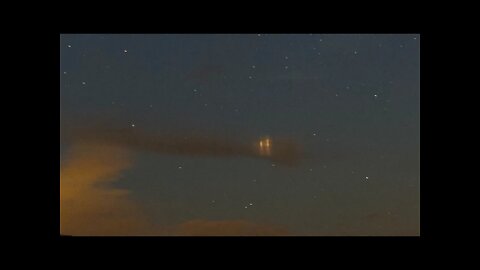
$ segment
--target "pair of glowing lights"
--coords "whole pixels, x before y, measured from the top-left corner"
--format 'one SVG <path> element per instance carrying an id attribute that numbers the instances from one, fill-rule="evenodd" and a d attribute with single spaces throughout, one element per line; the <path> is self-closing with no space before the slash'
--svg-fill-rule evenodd
<path id="1" fill-rule="evenodd" d="M 259 150 L 261 155 L 269 155 L 271 154 L 271 150 L 272 144 L 270 138 L 264 138 L 259 141 Z"/>

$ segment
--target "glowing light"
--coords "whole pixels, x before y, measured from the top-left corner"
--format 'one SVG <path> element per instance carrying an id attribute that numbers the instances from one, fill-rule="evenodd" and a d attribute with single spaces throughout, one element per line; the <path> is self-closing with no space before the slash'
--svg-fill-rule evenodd
<path id="1" fill-rule="evenodd" d="M 264 155 L 268 156 L 271 155 L 271 146 L 270 139 L 268 138 L 264 138 L 259 141 L 259 149 L 260 155 Z"/>

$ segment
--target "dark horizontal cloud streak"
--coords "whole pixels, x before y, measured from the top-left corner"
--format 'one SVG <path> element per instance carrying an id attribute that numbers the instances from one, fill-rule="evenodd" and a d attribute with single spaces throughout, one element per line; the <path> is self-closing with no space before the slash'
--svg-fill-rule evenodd
<path id="1" fill-rule="evenodd" d="M 209 156 L 210 157 L 242 157 L 261 158 L 268 159 L 281 165 L 293 166 L 299 163 L 302 155 L 299 144 L 290 139 L 284 138 L 269 138 L 271 145 L 268 152 L 261 150 L 259 145 L 260 139 L 252 139 L 250 143 L 246 143 L 235 139 L 211 135 L 176 133 L 177 134 L 153 132 L 137 128 L 127 128 L 109 127 L 97 125 L 97 126 L 87 128 L 63 130 L 61 139 L 65 142 L 72 141 L 77 142 L 113 144 L 141 151 L 146 151 L 169 155 L 181 155 L 195 157 Z"/>

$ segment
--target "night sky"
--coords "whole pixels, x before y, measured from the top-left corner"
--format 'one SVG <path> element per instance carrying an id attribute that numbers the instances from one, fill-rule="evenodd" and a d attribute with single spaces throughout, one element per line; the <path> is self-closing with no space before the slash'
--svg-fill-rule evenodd
<path id="1" fill-rule="evenodd" d="M 224 235 L 387 236 L 420 235 L 420 34 L 244 34 L 60 34 L 60 120 L 61 134 L 60 211 L 61 233 L 73 235 L 154 235 L 165 236 Z"/>

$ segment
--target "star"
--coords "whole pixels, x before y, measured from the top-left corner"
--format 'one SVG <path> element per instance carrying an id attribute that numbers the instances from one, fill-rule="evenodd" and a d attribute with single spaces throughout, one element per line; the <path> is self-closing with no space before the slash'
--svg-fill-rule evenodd
<path id="1" fill-rule="evenodd" d="M 84 81 L 83 80 L 82 85 L 86 85 L 86 82 Z"/>
<path id="2" fill-rule="evenodd" d="M 69 45 L 67 45 L 68 48 L 72 48 L 71 47 L 70 43 Z"/>
<path id="3" fill-rule="evenodd" d="M 368 180 L 370 178 L 367 176 L 366 175 L 365 180 Z"/>
<path id="4" fill-rule="evenodd" d="M 128 52 L 127 49 L 124 49 L 124 53 L 127 53 Z"/>
<path id="5" fill-rule="evenodd" d="M 285 59 L 288 60 L 288 56 L 285 56 Z"/>
<path id="6" fill-rule="evenodd" d="M 358 53 L 358 51 L 355 50 L 354 53 L 356 56 Z"/>
<path id="7" fill-rule="evenodd" d="M 254 65 L 252 65 L 252 69 L 255 69 L 257 67 Z"/>
<path id="8" fill-rule="evenodd" d="M 179 169 L 180 169 L 184 168 L 181 166 L 176 167 Z"/>
<path id="9" fill-rule="evenodd" d="M 288 66 L 285 66 L 285 69 L 288 69 Z"/>
<path id="10" fill-rule="evenodd" d="M 63 74 L 67 74 L 66 70 L 65 72 L 64 70 Z"/>
<path id="11" fill-rule="evenodd" d="M 374 97 L 377 98 L 379 96 L 376 94 L 374 94 Z"/>
<path id="12" fill-rule="evenodd" d="M 131 127 L 135 127 L 135 124 L 131 124 Z"/>

